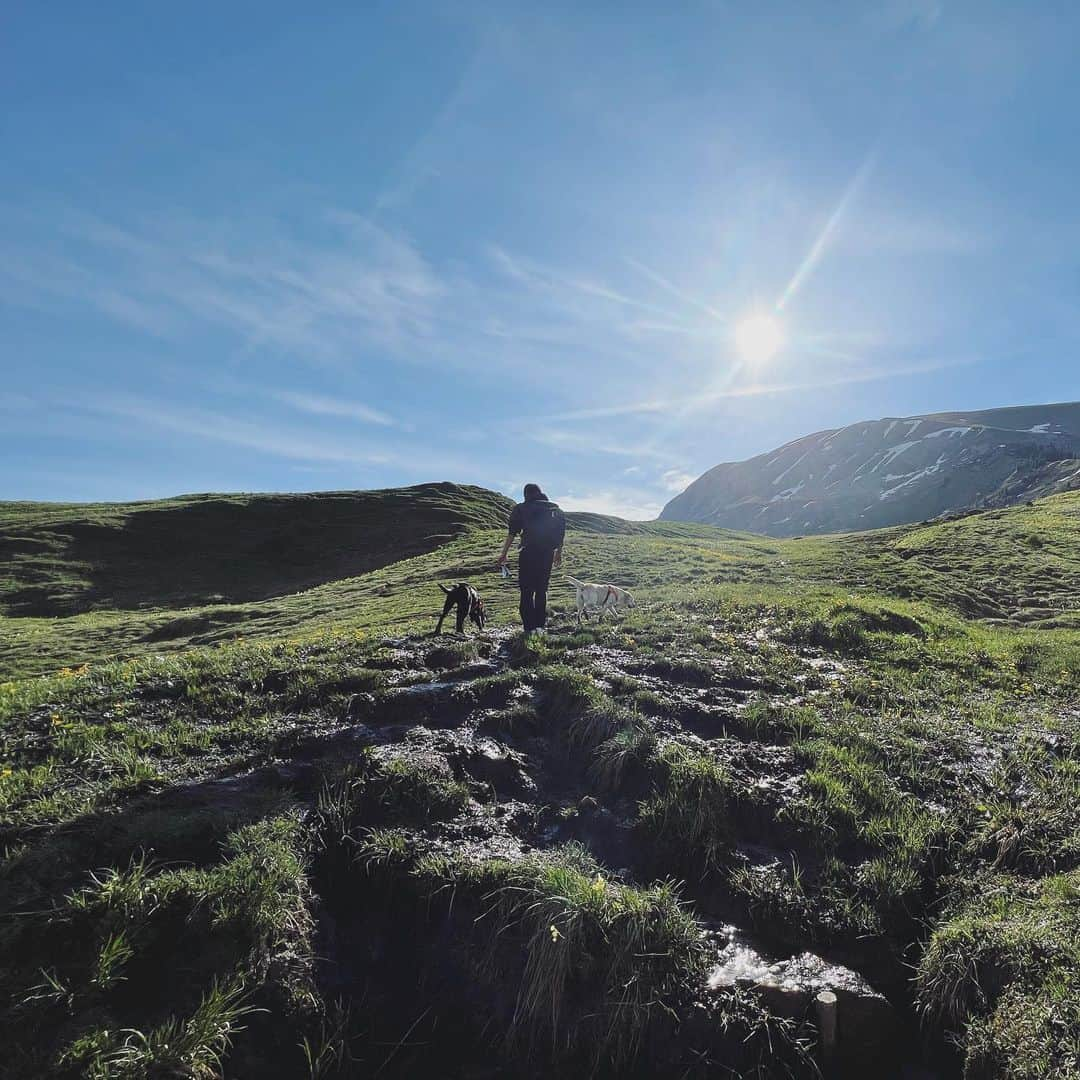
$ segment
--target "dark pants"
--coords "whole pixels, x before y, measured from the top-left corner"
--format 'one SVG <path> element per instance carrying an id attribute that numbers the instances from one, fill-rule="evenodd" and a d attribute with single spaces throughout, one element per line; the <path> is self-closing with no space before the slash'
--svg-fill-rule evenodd
<path id="1" fill-rule="evenodd" d="M 518 572 L 519 586 L 521 595 L 520 612 L 525 633 L 545 627 L 546 620 L 546 594 L 551 574 L 554 551 L 524 547 L 520 553 Z"/>

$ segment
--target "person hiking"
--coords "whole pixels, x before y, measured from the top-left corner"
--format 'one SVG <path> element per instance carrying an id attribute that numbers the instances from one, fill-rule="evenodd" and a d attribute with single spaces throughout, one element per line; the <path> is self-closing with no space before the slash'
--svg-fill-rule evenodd
<path id="1" fill-rule="evenodd" d="M 550 501 L 537 484 L 529 483 L 524 486 L 524 501 L 516 505 L 510 515 L 508 533 L 497 562 L 500 567 L 506 566 L 509 549 L 515 537 L 521 534 L 522 538 L 518 570 L 520 594 L 520 611 L 524 632 L 528 635 L 544 628 L 546 623 L 546 595 L 552 568 L 560 566 L 566 526 L 565 515 L 558 505 Z"/>

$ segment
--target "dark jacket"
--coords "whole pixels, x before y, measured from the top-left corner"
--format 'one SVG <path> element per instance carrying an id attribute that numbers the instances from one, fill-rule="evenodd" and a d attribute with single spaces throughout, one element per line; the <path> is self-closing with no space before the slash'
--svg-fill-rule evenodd
<path id="1" fill-rule="evenodd" d="M 562 547 L 564 541 L 566 524 L 563 512 L 557 505 L 541 494 L 516 505 L 510 515 L 509 530 L 511 536 L 522 534 L 522 548 L 540 548 L 553 551 Z"/>

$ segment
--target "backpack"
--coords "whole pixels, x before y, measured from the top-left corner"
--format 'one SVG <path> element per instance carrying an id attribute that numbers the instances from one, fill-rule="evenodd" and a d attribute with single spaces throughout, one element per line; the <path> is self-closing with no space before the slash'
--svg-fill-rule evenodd
<path id="1" fill-rule="evenodd" d="M 543 550 L 553 551 L 561 547 L 564 541 L 566 524 L 564 513 L 556 503 L 537 501 L 529 504 L 529 516 L 525 531 L 527 544 Z"/>

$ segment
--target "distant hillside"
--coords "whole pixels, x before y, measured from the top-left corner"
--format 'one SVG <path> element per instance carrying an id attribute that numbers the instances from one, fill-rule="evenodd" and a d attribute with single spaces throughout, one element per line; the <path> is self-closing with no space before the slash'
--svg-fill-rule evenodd
<path id="1" fill-rule="evenodd" d="M 974 507 L 1005 506 L 1031 498 L 1080 488 L 1080 402 L 876 420 L 815 433 L 743 462 L 721 464 L 706 472 L 665 506 L 661 519 L 691 521 L 777 536 L 867 529 L 919 521 Z"/>
<path id="2" fill-rule="evenodd" d="M 326 582 L 359 575 L 436 548 L 468 529 L 504 526 L 511 501 L 483 488 L 443 483 L 377 491 L 298 494 L 213 494 L 125 504 L 0 503 L 0 611 L 12 615 L 69 615 L 97 609 L 125 609 L 255 601 L 296 592 Z"/>

